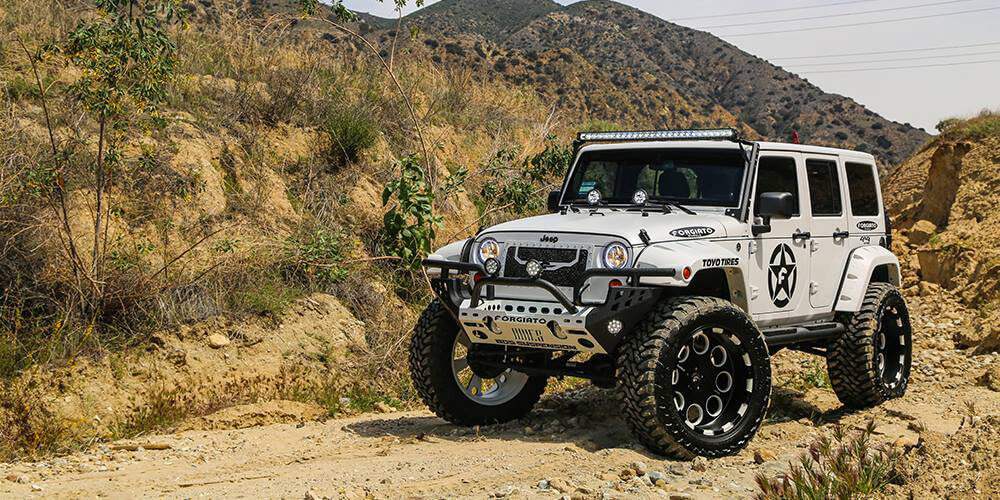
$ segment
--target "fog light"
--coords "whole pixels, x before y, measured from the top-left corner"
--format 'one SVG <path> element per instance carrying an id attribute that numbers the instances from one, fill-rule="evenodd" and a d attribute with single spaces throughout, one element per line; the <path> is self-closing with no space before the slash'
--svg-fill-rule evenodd
<path id="1" fill-rule="evenodd" d="M 484 266 L 486 273 L 492 277 L 494 277 L 498 275 L 500 271 L 501 265 L 497 259 L 494 258 L 490 258 L 485 261 Z"/>
<path id="2" fill-rule="evenodd" d="M 622 331 L 623 327 L 623 323 L 620 320 L 614 319 L 608 322 L 607 328 L 608 332 L 613 335 L 616 335 Z"/>
<path id="3" fill-rule="evenodd" d="M 530 260 L 526 265 L 525 270 L 527 274 L 530 278 L 538 278 L 541 274 L 543 266 L 539 261 L 535 260 Z"/>

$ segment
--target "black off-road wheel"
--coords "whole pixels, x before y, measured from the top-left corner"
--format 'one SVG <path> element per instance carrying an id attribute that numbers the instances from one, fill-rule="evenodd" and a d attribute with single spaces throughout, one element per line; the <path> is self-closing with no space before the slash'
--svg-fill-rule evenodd
<path id="1" fill-rule="evenodd" d="M 413 332 L 409 353 L 409 362 L 412 381 L 423 402 L 438 416 L 457 425 L 483 425 L 507 422 L 525 416 L 540 399 L 547 383 L 547 377 L 533 377 L 517 371 L 476 365 L 475 358 L 470 365 L 469 353 L 477 349 L 503 349 L 502 347 L 486 346 L 471 343 L 467 334 L 459 328 L 455 320 L 439 300 L 434 300 L 423 312 Z"/>
<path id="2" fill-rule="evenodd" d="M 839 320 L 845 324 L 846 332 L 828 347 L 827 366 L 832 386 L 838 398 L 844 405 L 854 408 L 867 408 L 904 395 L 908 385 L 912 358 L 912 329 L 909 314 L 904 298 L 896 287 L 887 283 L 874 283 L 869 286 L 859 312 L 839 315 Z"/>
<path id="3" fill-rule="evenodd" d="M 687 459 L 697 456 L 716 457 L 734 454 L 746 447 L 761 425 L 769 404 L 771 388 L 770 358 L 763 336 L 747 314 L 728 301 L 705 297 L 685 297 L 665 300 L 620 348 L 617 365 L 618 395 L 630 428 L 643 444 L 656 453 Z"/>

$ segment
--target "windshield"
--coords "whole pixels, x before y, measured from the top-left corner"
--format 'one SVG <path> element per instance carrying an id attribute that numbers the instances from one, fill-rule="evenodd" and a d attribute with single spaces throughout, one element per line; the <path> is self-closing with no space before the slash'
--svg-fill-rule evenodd
<path id="1" fill-rule="evenodd" d="M 631 205 L 634 194 L 640 189 L 646 192 L 650 202 L 672 202 L 685 205 L 729 207 L 738 207 L 745 164 L 743 153 L 738 149 L 695 149 L 666 148 L 593 151 L 582 154 L 564 193 L 562 203 L 587 203 L 588 193 L 596 189 L 605 203 L 613 205 Z"/>

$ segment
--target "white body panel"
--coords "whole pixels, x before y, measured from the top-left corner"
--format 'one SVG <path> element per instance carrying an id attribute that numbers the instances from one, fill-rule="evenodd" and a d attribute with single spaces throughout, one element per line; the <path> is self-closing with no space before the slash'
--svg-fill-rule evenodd
<path id="1" fill-rule="evenodd" d="M 900 276 L 898 258 L 888 250 L 879 246 L 865 246 L 853 249 L 849 259 L 835 309 L 839 312 L 851 312 L 859 310 L 873 272 L 877 266 L 885 265 L 889 267 L 889 280 L 893 285 L 900 286 Z"/>

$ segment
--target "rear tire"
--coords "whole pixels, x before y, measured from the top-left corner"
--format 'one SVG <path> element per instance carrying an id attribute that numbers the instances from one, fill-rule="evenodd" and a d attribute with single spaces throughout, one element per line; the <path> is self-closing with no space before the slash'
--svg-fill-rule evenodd
<path id="1" fill-rule="evenodd" d="M 843 314 L 839 317 L 848 330 L 828 348 L 827 365 L 832 387 L 843 405 L 854 408 L 867 408 L 904 395 L 908 384 L 912 357 L 912 330 L 907 307 L 905 301 L 897 288 L 887 283 L 874 283 L 869 286 L 859 312 Z"/>
<path id="2" fill-rule="evenodd" d="M 502 423 L 525 416 L 539 400 L 547 384 L 547 377 L 530 377 L 522 373 L 510 370 L 487 374 L 482 368 L 478 375 L 467 362 L 468 349 L 473 348 L 466 333 L 460 329 L 451 315 L 439 300 L 433 300 L 423 312 L 413 332 L 410 347 L 410 369 L 412 381 L 423 402 L 438 416 L 454 424 L 467 426 Z M 467 356 L 462 358 L 463 349 Z"/>
<path id="3" fill-rule="evenodd" d="M 620 348 L 617 366 L 618 394 L 629 426 L 642 443 L 656 453 L 683 458 L 697 456 L 716 457 L 734 454 L 745 448 L 760 427 L 768 407 L 771 387 L 771 375 L 768 350 L 762 335 L 747 314 L 728 301 L 706 297 L 681 297 L 664 301 Z"/>

